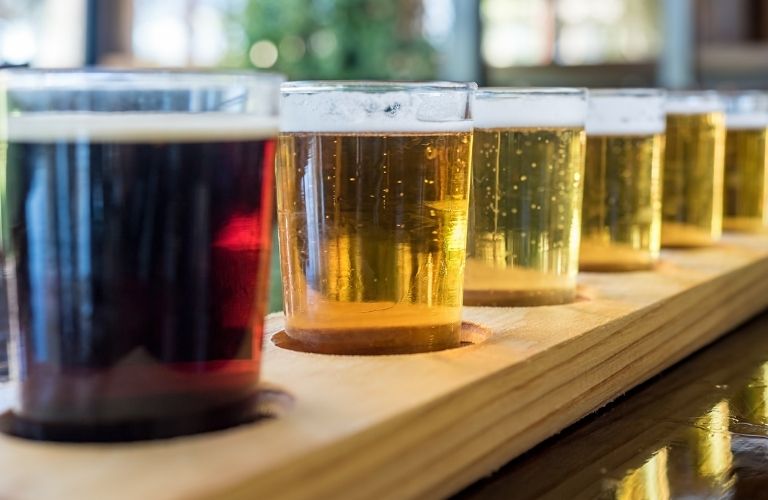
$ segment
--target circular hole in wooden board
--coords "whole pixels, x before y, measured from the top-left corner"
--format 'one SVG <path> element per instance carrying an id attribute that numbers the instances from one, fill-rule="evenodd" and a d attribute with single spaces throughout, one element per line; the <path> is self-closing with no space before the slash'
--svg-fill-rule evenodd
<path id="1" fill-rule="evenodd" d="M 53 429 L 47 427 L 43 434 L 43 428 L 37 423 L 16 417 L 10 409 L 0 414 L 0 432 L 16 438 L 75 443 L 107 443 L 114 444 L 172 438 L 216 432 L 248 425 L 256 425 L 263 421 L 284 416 L 291 410 L 294 404 L 294 397 L 275 385 L 263 383 L 250 401 L 251 409 L 241 416 L 237 422 L 231 422 L 226 425 L 206 424 L 206 427 L 181 429 L 179 424 L 185 420 L 181 417 L 168 422 L 154 420 L 134 422 L 114 425 L 110 424 L 84 427 L 64 425 Z"/>
<path id="2" fill-rule="evenodd" d="M 365 356 L 426 354 L 433 352 L 440 352 L 441 350 L 417 352 L 411 353 L 373 352 L 359 352 L 347 353 L 325 352 L 318 350 L 316 346 L 308 346 L 290 337 L 283 329 L 271 336 L 271 341 L 278 347 L 288 350 L 300 352 L 319 354 L 325 354 Z M 452 350 L 470 346 L 484 342 L 492 336 L 492 331 L 488 328 L 472 322 L 462 321 L 460 336 L 461 344 L 458 346 L 442 350 Z"/>

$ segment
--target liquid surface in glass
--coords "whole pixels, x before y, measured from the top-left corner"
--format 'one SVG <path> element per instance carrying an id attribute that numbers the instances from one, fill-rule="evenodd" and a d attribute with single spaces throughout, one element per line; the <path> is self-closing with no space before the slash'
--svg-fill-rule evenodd
<path id="1" fill-rule="evenodd" d="M 551 128 L 476 128 L 473 152 L 473 177 L 464 299 L 466 305 L 511 306 L 566 303 L 574 299 L 578 258 L 585 134 L 583 128 L 571 127 Z"/>

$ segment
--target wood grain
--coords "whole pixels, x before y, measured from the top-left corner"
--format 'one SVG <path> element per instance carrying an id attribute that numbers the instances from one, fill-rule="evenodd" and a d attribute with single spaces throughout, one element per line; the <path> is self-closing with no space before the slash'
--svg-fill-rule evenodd
<path id="1" fill-rule="evenodd" d="M 532 308 L 465 308 L 465 319 L 491 329 L 491 336 L 482 343 L 437 353 L 372 357 L 307 354 L 279 348 L 268 339 L 282 327 L 280 315 L 269 316 L 263 379 L 294 396 L 294 403 L 280 418 L 216 433 L 155 442 L 114 445 L 74 445 L 31 442 L 0 436 L 0 498 L 324 498 L 402 498 L 446 496 L 495 470 L 499 466 L 768 307 L 768 239 L 761 236 L 730 236 L 721 245 L 708 249 L 664 252 L 662 265 L 652 272 L 581 275 L 582 300 L 569 305 Z"/>

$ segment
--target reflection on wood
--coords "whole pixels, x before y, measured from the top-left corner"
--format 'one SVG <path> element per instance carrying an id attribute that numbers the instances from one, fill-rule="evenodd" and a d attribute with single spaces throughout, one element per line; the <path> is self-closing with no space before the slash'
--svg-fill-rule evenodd
<path id="1" fill-rule="evenodd" d="M 656 494 L 673 498 L 718 498 L 736 493 L 737 498 L 761 498 L 768 489 L 768 480 L 764 471 L 768 431 L 762 411 L 768 404 L 765 379 L 768 356 L 768 313 L 638 390 L 601 414 L 584 422 L 508 465 L 493 477 L 480 482 L 461 493 L 459 499 L 495 499 L 515 491 L 515 498 L 556 500 L 563 499 L 651 498 Z"/>
<path id="2" fill-rule="evenodd" d="M 620 482 L 616 492 L 615 498 L 619 500 L 670 500 L 670 491 L 667 473 L 668 452 L 667 448 L 662 448 L 649 458 L 643 466 L 630 473 Z"/>
<path id="3" fill-rule="evenodd" d="M 722 400 L 704 415 L 695 421 L 693 431 L 695 443 L 696 469 L 701 477 L 710 479 L 718 483 L 724 484 L 728 482 L 733 461 L 731 450 L 731 435 L 729 431 L 729 419 L 730 414 L 728 400 Z"/>

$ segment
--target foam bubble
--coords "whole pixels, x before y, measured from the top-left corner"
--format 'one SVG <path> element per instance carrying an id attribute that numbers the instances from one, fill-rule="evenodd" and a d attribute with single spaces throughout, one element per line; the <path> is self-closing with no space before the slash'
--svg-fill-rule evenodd
<path id="1" fill-rule="evenodd" d="M 665 120 L 664 99 L 662 94 L 632 95 L 622 95 L 618 94 L 604 95 L 597 93 L 590 93 L 589 108 L 586 125 L 586 131 L 588 135 L 653 135 L 665 132 Z"/>
<path id="2" fill-rule="evenodd" d="M 283 92 L 281 104 L 280 130 L 284 132 L 325 132 L 356 133 L 379 132 L 448 132 L 471 131 L 473 121 L 467 118 L 468 91 L 447 91 L 438 89 L 414 92 L 393 90 L 384 92 L 344 91 L 320 91 L 312 93 L 301 93 Z"/>
<path id="3" fill-rule="evenodd" d="M 47 142 L 85 140 L 96 142 L 193 142 L 264 139 L 277 136 L 277 117 L 251 116 L 244 114 L 210 113 L 189 114 L 181 113 L 55 113 L 39 112 L 8 117 L 5 123 L 0 118 L 0 136 L 6 127 L 8 140 L 19 142 Z"/>
<path id="4" fill-rule="evenodd" d="M 724 102 L 713 92 L 673 92 L 668 95 L 666 103 L 666 111 L 670 114 L 682 114 L 686 115 L 695 114 L 701 114 L 725 111 Z"/>
<path id="5" fill-rule="evenodd" d="M 730 130 L 749 129 L 762 129 L 768 127 L 768 113 L 752 112 L 754 113 L 748 113 L 726 114 L 726 128 Z"/>
<path id="6" fill-rule="evenodd" d="M 476 128 L 495 128 L 514 127 L 519 128 L 542 127 L 583 127 L 586 118 L 587 104 L 586 94 L 577 92 L 561 93 L 543 91 L 538 93 L 534 91 L 529 93 L 523 90 L 496 91 L 481 91 L 477 94 L 473 109 Z"/>

